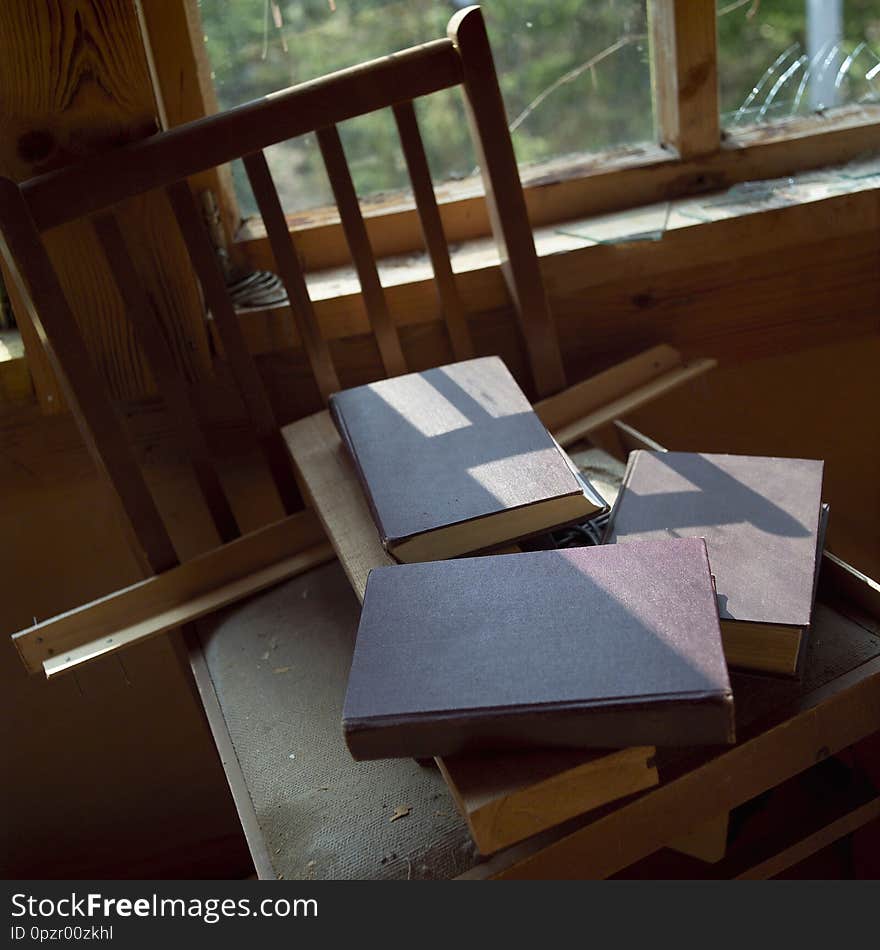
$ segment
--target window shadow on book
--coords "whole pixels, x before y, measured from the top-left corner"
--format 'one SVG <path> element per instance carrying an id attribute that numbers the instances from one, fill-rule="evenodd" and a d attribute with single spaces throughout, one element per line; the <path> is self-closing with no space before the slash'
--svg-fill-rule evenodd
<path id="1" fill-rule="evenodd" d="M 804 537 L 812 534 L 811 529 L 786 511 L 702 456 L 688 453 L 652 453 L 652 460 L 667 467 L 673 474 L 669 480 L 683 483 L 680 491 L 666 491 L 641 495 L 627 487 L 627 519 L 629 524 L 638 524 L 640 531 L 662 531 L 674 537 L 694 536 L 692 533 L 681 533 L 681 529 L 696 528 L 741 523 L 745 512 L 748 521 L 766 533 L 789 537 Z"/>
<path id="2" fill-rule="evenodd" d="M 422 520 L 418 530 L 427 530 L 449 523 L 469 520 L 501 507 L 516 507 L 572 490 L 570 484 L 561 484 L 558 454 L 543 426 L 528 406 L 519 411 L 494 402 L 491 387 L 481 388 L 478 377 L 463 380 L 464 386 L 438 370 L 416 388 L 410 379 L 399 401 L 390 381 L 383 381 L 384 394 L 367 386 L 363 396 L 363 415 L 369 420 L 361 435 L 366 439 L 393 432 L 393 451 L 369 454 L 367 478 L 383 514 L 400 515 L 400 534 L 393 523 L 384 526 L 392 538 L 412 530 L 414 516 Z M 418 486 L 418 492 L 401 492 L 400 459 L 405 460 L 409 481 Z M 408 504 L 419 510 L 402 510 Z M 442 493 L 431 490 L 442 485 Z M 439 499 L 446 499 L 444 511 Z"/>
<path id="3" fill-rule="evenodd" d="M 439 564 L 419 563 L 383 568 L 371 575 L 360 628 L 368 635 L 356 646 L 358 674 L 347 700 L 348 717 L 397 722 L 400 716 L 440 716 L 446 733 L 457 732 L 458 752 L 484 747 L 486 726 L 477 745 L 470 747 L 470 717 L 489 718 L 497 750 L 541 746 L 578 747 L 581 727 L 576 720 L 591 705 L 602 718 L 625 705 L 637 706 L 648 719 L 657 708 L 647 700 L 691 700 L 716 695 L 729 686 L 708 574 L 704 594 L 695 592 L 695 580 L 706 566 L 696 542 L 663 542 L 591 549 L 591 563 L 583 562 L 584 551 L 535 552 L 487 558 L 461 558 Z M 657 742 L 692 745 L 703 732 L 695 723 L 694 731 L 657 728 Z M 641 730 L 618 724 L 612 745 L 652 744 Z M 559 716 L 559 735 L 554 742 L 539 719 L 549 711 Z"/>

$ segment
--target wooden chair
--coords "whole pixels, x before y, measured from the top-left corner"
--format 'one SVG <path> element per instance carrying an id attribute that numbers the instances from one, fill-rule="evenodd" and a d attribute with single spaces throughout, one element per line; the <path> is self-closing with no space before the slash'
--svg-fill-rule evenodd
<path id="1" fill-rule="evenodd" d="M 302 507 L 291 463 L 267 395 L 245 341 L 208 234 L 187 183 L 188 176 L 242 157 L 315 381 L 324 400 L 340 386 L 337 373 L 318 324 L 263 149 L 289 138 L 316 131 L 370 322 L 386 375 L 406 373 L 406 360 L 385 298 L 336 123 L 389 106 L 393 109 L 453 352 L 459 360 L 475 354 L 455 280 L 413 105 L 415 98 L 458 85 L 464 92 L 490 211 L 492 228 L 522 332 L 537 392 L 543 396 L 565 387 L 560 352 L 541 277 L 481 10 L 475 6 L 457 14 L 449 24 L 448 37 L 318 79 L 223 113 L 196 121 L 22 184 L 0 180 L 0 227 L 3 233 L 3 251 L 56 370 L 84 438 L 118 498 L 151 573 L 161 572 L 178 562 L 175 551 L 100 374 L 89 355 L 43 240 L 48 230 L 81 218 L 90 219 L 141 347 L 189 454 L 201 491 L 222 542 L 238 537 L 239 527 L 219 480 L 200 422 L 188 399 L 188 388 L 139 281 L 126 236 L 115 215 L 116 206 L 147 191 L 162 190 L 170 204 L 222 344 L 226 359 L 286 511 L 290 513 Z"/>

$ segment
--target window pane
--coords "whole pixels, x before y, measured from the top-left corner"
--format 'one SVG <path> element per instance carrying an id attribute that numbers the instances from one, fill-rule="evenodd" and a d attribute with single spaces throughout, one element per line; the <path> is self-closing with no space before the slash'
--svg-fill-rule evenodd
<path id="1" fill-rule="evenodd" d="M 487 0 L 482 4 L 519 162 L 526 163 L 646 141 L 653 137 L 645 0 Z M 446 24 L 456 9 L 470 4 L 458 0 L 198 0 L 219 104 L 223 110 L 299 82 L 425 41 L 445 36 Z M 407 188 L 408 180 L 391 113 L 387 111 L 345 122 L 339 126 L 357 190 L 363 196 Z M 468 176 L 475 168 L 460 90 L 448 90 L 420 100 L 416 105 L 430 163 L 437 182 Z M 267 155 L 286 210 L 295 211 L 331 204 L 333 197 L 312 135 L 269 149 Z M 243 213 L 253 213 L 254 205 L 241 168 L 234 169 Z"/>
<path id="2" fill-rule="evenodd" d="M 877 103 L 880 99 L 880 0 L 718 0 L 718 15 L 720 102 L 723 125 L 728 128 L 782 120 L 853 103 Z"/>

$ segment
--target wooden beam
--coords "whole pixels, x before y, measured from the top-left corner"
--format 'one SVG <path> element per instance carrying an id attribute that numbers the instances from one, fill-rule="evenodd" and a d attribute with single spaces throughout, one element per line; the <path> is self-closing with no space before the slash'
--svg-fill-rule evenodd
<path id="1" fill-rule="evenodd" d="M 48 677 L 70 671 L 86 661 L 187 624 L 230 603 L 332 559 L 334 554 L 312 512 L 303 511 L 210 551 L 169 570 L 13 635 L 12 639 L 27 669 L 32 673 L 44 671 Z"/>
<path id="2" fill-rule="evenodd" d="M 651 33 L 651 65 L 654 111 L 659 143 L 676 149 L 680 158 L 688 159 L 716 152 L 720 147 L 720 132 L 716 38 L 716 0 L 689 0 L 685 3 L 668 0 L 651 0 L 649 7 L 649 21 Z"/>

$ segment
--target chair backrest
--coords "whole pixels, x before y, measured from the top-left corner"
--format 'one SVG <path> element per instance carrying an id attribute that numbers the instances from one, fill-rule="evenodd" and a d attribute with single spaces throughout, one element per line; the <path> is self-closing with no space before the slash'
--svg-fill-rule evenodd
<path id="1" fill-rule="evenodd" d="M 0 226 L 3 252 L 23 294 L 85 438 L 116 492 L 153 572 L 177 562 L 174 550 L 97 368 L 93 365 L 43 241 L 44 231 L 80 218 L 90 218 L 140 345 L 190 454 L 201 491 L 222 540 L 234 539 L 240 531 L 218 478 L 185 382 L 140 282 L 113 207 L 137 195 L 160 189 L 168 198 L 220 338 L 226 359 L 287 512 L 302 507 L 293 470 L 261 378 L 249 353 L 208 232 L 186 180 L 190 175 L 242 158 L 312 372 L 323 399 L 339 388 L 337 373 L 320 329 L 263 150 L 272 144 L 315 131 L 384 369 L 389 376 L 408 371 L 396 327 L 391 319 L 337 127 L 341 121 L 386 107 L 393 110 L 454 356 L 462 360 L 474 353 L 456 284 L 412 101 L 418 97 L 462 85 L 485 189 L 491 223 L 538 394 L 547 395 L 564 387 L 565 381 L 557 337 L 546 298 L 484 22 L 478 6 L 461 11 L 449 22 L 448 37 L 314 80 L 229 111 L 193 122 L 18 185 L 0 180 Z"/>

